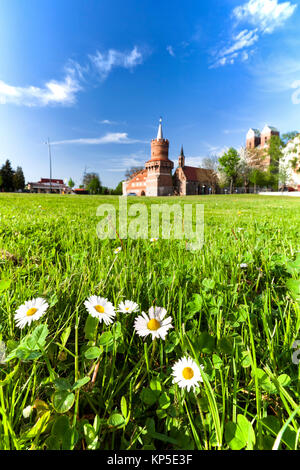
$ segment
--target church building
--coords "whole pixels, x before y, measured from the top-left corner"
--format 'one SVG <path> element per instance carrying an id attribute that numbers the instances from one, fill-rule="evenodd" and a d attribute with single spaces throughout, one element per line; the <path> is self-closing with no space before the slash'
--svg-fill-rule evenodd
<path id="1" fill-rule="evenodd" d="M 174 163 L 169 158 L 169 141 L 163 137 L 162 124 L 162 120 L 160 119 L 157 136 L 157 138 L 151 141 L 151 159 L 145 163 L 145 168 L 142 170 L 133 174 L 129 180 L 123 182 L 123 195 L 127 195 L 134 194 L 138 196 L 163 196 L 182 195 L 180 196 L 191 195 L 210 194 L 215 191 L 217 183 L 217 177 L 213 171 L 199 168 L 186 166 L 184 153 L 182 147 L 178 162 L 178 167 L 172 176 L 172 171 L 174 167 Z"/>

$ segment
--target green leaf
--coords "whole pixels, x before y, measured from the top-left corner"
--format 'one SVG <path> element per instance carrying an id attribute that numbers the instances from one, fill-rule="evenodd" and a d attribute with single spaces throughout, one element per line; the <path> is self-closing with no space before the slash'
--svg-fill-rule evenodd
<path id="1" fill-rule="evenodd" d="M 157 379 L 152 379 L 150 382 L 150 389 L 154 391 L 158 391 L 161 392 L 162 390 L 162 388 L 161 381 Z"/>
<path id="2" fill-rule="evenodd" d="M 233 339 L 230 337 L 224 337 L 219 341 L 218 345 L 222 352 L 226 354 L 232 354 L 233 346 Z"/>
<path id="3" fill-rule="evenodd" d="M 206 332 L 202 332 L 196 339 L 195 342 L 197 350 L 207 354 L 211 354 L 214 350 L 215 348 L 215 341 L 214 337 L 213 337 Z"/>
<path id="4" fill-rule="evenodd" d="M 92 317 L 90 314 L 87 318 L 84 329 L 85 337 L 86 339 L 95 341 L 96 339 L 99 322 L 98 318 Z"/>
<path id="5" fill-rule="evenodd" d="M 85 352 L 85 358 L 89 360 L 95 359 L 99 358 L 102 352 L 101 349 L 95 346 L 90 348 Z"/>
<path id="6" fill-rule="evenodd" d="M 193 301 L 188 302 L 187 306 L 188 310 L 192 316 L 196 313 L 200 312 L 203 304 L 203 299 L 201 295 L 199 294 L 194 294 L 192 300 Z"/>
<path id="7" fill-rule="evenodd" d="M 217 369 L 221 369 L 223 367 L 223 363 L 222 359 L 218 356 L 219 355 L 213 354 L 212 361 L 213 359 L 214 368 Z"/>
<path id="8" fill-rule="evenodd" d="M 65 433 L 69 430 L 70 426 L 69 420 L 67 416 L 63 415 L 64 416 L 58 416 L 53 424 L 51 434 L 60 440 L 62 440 Z"/>
<path id="9" fill-rule="evenodd" d="M 214 289 L 215 285 L 215 281 L 214 280 L 205 278 L 202 282 L 202 286 L 207 290 L 211 290 Z"/>
<path id="10" fill-rule="evenodd" d="M 300 254 L 298 254 L 296 259 L 295 261 L 291 261 L 287 263 L 287 270 L 291 275 L 300 273 Z"/>
<path id="11" fill-rule="evenodd" d="M 46 342 L 46 338 L 49 332 L 48 326 L 46 324 L 42 324 L 37 326 L 29 336 L 28 334 L 25 344 L 29 349 L 33 351 L 41 349 L 45 346 Z"/>
<path id="12" fill-rule="evenodd" d="M 295 301 L 296 301 L 300 303 L 300 279 L 296 280 L 292 279 L 289 279 L 286 283 L 287 286 L 290 291 L 291 294 Z"/>
<path id="13" fill-rule="evenodd" d="M 51 417 L 51 411 L 47 411 L 39 417 L 39 418 L 32 428 L 26 432 L 26 433 L 21 436 L 23 439 L 32 439 L 44 432 L 46 429 L 48 424 Z"/>
<path id="14" fill-rule="evenodd" d="M 242 351 L 241 358 L 241 364 L 243 368 L 247 368 L 251 366 L 251 357 L 249 352 L 247 351 Z"/>
<path id="15" fill-rule="evenodd" d="M 68 326 L 63 332 L 61 336 L 61 345 L 64 346 L 65 346 L 67 342 L 69 337 L 72 330 L 70 326 Z"/>
<path id="16" fill-rule="evenodd" d="M 73 405 L 75 400 L 75 396 L 74 393 L 71 393 L 66 390 L 59 390 L 54 393 L 54 394 L 52 398 L 52 403 L 55 410 L 59 413 L 64 413 L 71 409 Z"/>
<path id="17" fill-rule="evenodd" d="M 19 362 L 11 372 L 7 374 L 4 380 L 0 381 L 0 386 L 4 386 L 11 382 L 14 376 L 18 370 L 19 366 L 20 363 Z"/>
<path id="18" fill-rule="evenodd" d="M 282 374 L 277 378 L 279 379 L 277 379 L 281 386 L 285 387 L 289 385 L 291 382 L 291 378 L 286 374 Z"/>
<path id="19" fill-rule="evenodd" d="M 8 289 L 10 287 L 11 281 L 9 280 L 1 280 L 0 283 L 0 292 L 4 292 L 3 291 Z"/>
<path id="20" fill-rule="evenodd" d="M 141 398 L 144 403 L 149 406 L 152 406 L 157 400 L 160 392 L 154 391 L 148 388 L 144 388 L 141 393 Z"/>
<path id="21" fill-rule="evenodd" d="M 263 390 L 269 393 L 276 393 L 277 390 L 275 385 L 272 383 L 270 378 L 269 377 L 262 369 L 258 368 L 257 367 L 256 372 L 259 384 Z"/>
<path id="22" fill-rule="evenodd" d="M 72 388 L 72 392 L 73 391 L 77 389 L 82 387 L 90 381 L 90 377 L 86 376 L 81 379 L 77 380 L 74 384 Z"/>
<path id="23" fill-rule="evenodd" d="M 97 449 L 99 445 L 98 441 L 98 437 L 95 430 L 91 424 L 87 423 L 83 425 L 83 429 L 84 435 L 87 445 L 87 448 L 90 450 L 95 450 Z"/>
<path id="24" fill-rule="evenodd" d="M 168 394 L 164 392 L 159 398 L 159 405 L 161 409 L 166 409 L 170 406 L 171 402 L 169 395 L 166 395 Z"/>
<path id="25" fill-rule="evenodd" d="M 99 345 L 104 346 L 109 346 L 113 344 L 114 339 L 112 334 L 109 330 L 108 332 L 105 332 L 100 336 L 99 341 Z"/>
<path id="26" fill-rule="evenodd" d="M 71 391 L 71 386 L 70 382 L 66 379 L 62 378 L 58 378 L 53 381 L 54 386 L 57 390 L 64 391 Z"/>
<path id="27" fill-rule="evenodd" d="M 127 404 L 125 396 L 122 396 L 121 401 L 121 410 L 122 414 L 125 419 L 127 418 Z"/>
<path id="28" fill-rule="evenodd" d="M 108 424 L 111 426 L 117 427 L 121 426 L 125 424 L 125 420 L 123 416 L 121 414 L 117 413 L 113 413 L 108 419 Z"/>
<path id="29" fill-rule="evenodd" d="M 251 424 L 244 415 L 239 414 L 237 417 L 237 423 L 228 422 L 225 427 L 225 438 L 227 443 L 232 450 L 240 450 L 244 448 L 248 450 L 252 450 L 256 441 L 254 432 Z"/>
<path id="30" fill-rule="evenodd" d="M 72 445 L 72 439 L 73 431 L 70 425 L 69 418 L 65 415 L 63 416 L 58 416 L 55 421 L 52 427 L 51 435 L 56 441 L 55 447 L 59 449 L 66 450 L 71 450 L 76 443 L 78 439 L 78 434 L 76 429 L 74 435 L 75 439 L 73 440 L 75 441 Z"/>

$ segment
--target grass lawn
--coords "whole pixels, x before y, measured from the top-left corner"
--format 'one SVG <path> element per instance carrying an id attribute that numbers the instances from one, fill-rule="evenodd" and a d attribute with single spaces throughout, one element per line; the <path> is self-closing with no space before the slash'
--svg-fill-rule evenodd
<path id="1" fill-rule="evenodd" d="M 294 342 L 300 338 L 300 200 L 286 197 L 234 196 L 211 196 L 176 198 L 128 198 L 128 203 L 203 203 L 205 212 L 205 242 L 201 252 L 186 251 L 184 240 L 123 240 L 123 250 L 116 255 L 113 251 L 121 245 L 119 239 L 101 241 L 96 237 L 97 207 L 104 202 L 118 205 L 118 197 L 11 194 L 0 194 L 0 353 L 0 449 L 273 449 L 300 449 L 299 366 L 292 359 Z M 117 308 L 121 301 L 133 300 L 146 314 L 151 306 L 164 307 L 172 318 L 172 327 L 164 340 L 138 336 L 134 329 L 134 322 L 139 313 L 117 313 L 112 325 L 106 325 L 89 315 L 83 302 L 92 295 L 105 297 Z M 194 390 L 183 389 L 173 382 L 172 367 L 180 358 L 189 356 L 201 369 L 202 380 Z M 15 312 L 24 302 L 38 297 L 44 298 L 50 304 L 44 316 L 21 329 L 16 326 Z"/>

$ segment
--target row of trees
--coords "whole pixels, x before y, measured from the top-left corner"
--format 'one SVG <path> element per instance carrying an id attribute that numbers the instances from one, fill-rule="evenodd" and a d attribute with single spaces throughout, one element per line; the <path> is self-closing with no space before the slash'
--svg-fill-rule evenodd
<path id="1" fill-rule="evenodd" d="M 213 156 L 203 159 L 202 167 L 213 170 L 214 174 L 218 176 L 219 186 L 224 187 L 229 186 L 229 192 L 233 193 L 235 187 L 244 187 L 244 192 L 248 192 L 251 184 L 254 188 L 254 193 L 258 187 L 267 187 L 276 190 L 280 188 L 284 188 L 287 182 L 289 172 L 287 166 L 281 164 L 284 155 L 283 151 L 288 141 L 296 136 L 298 132 L 293 132 L 282 135 L 282 139 L 278 136 L 272 136 L 270 140 L 269 145 L 265 152 L 260 149 L 253 149 L 249 150 L 244 148 L 239 152 L 232 147 L 220 157 Z M 290 161 L 291 168 L 296 168 L 298 159 Z M 270 163 L 264 167 L 264 161 L 269 158 Z"/>
<path id="2" fill-rule="evenodd" d="M 10 161 L 7 159 L 0 169 L 0 190 L 6 192 L 24 191 L 25 185 L 25 180 L 22 168 L 18 166 L 16 170 L 13 169 Z"/>
<path id="3" fill-rule="evenodd" d="M 112 189 L 102 185 L 100 178 L 98 173 L 92 172 L 89 173 L 85 172 L 83 178 L 82 185 L 79 186 L 79 188 L 88 190 L 90 194 L 111 195 L 122 195 L 122 182 L 119 183 L 115 189 Z M 67 185 L 71 188 L 74 188 L 75 184 L 71 177 Z"/>

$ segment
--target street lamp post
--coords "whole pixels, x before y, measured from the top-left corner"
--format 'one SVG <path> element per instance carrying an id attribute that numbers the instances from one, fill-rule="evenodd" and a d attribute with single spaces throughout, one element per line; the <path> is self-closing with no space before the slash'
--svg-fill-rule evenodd
<path id="1" fill-rule="evenodd" d="M 48 146 L 49 163 L 50 167 L 50 195 L 52 192 L 52 167 L 51 150 L 51 144 L 49 138 L 49 136 L 47 142 L 44 143 Z"/>

